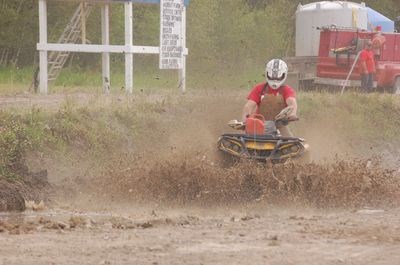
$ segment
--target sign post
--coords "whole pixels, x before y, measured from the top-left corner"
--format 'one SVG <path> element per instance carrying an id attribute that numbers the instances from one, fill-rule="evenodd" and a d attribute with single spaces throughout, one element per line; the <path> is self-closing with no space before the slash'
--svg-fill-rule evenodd
<path id="1" fill-rule="evenodd" d="M 159 66 L 160 69 L 179 69 L 179 86 L 184 94 L 186 88 L 186 65 L 184 51 L 186 44 L 186 8 L 183 0 L 160 0 L 160 43 Z"/>
<path id="2" fill-rule="evenodd" d="M 48 51 L 46 50 L 40 50 L 40 62 L 39 85 L 40 93 L 45 94 L 49 93 L 48 92 Z M 46 45 L 48 40 L 47 39 L 47 4 L 46 0 L 39 0 L 39 44 L 42 45 Z"/>
<path id="3" fill-rule="evenodd" d="M 133 46 L 133 7 L 132 2 L 125 2 L 125 46 L 129 49 Z M 128 52 L 125 53 L 125 89 L 128 94 L 132 94 L 133 90 L 133 52 L 129 50 Z"/>
<path id="4" fill-rule="evenodd" d="M 160 50 L 159 63 L 160 69 L 182 69 L 182 59 L 183 55 L 182 40 L 182 14 L 183 4 L 182 0 L 161 0 L 160 5 L 161 14 L 160 15 L 161 19 L 160 20 L 161 23 L 160 28 Z"/>

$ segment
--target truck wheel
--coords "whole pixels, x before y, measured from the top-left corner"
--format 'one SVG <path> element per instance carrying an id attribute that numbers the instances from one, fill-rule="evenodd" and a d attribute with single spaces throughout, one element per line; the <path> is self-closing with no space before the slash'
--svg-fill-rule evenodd
<path id="1" fill-rule="evenodd" d="M 392 93 L 398 95 L 400 95 L 400 76 L 399 76 L 397 77 L 396 78 L 392 89 Z"/>

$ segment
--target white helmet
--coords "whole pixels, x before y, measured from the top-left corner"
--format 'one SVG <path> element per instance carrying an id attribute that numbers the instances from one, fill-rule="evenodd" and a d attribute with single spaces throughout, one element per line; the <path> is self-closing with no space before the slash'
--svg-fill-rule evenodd
<path id="1" fill-rule="evenodd" d="M 287 65 L 283 60 L 277 59 L 271 59 L 266 65 L 266 70 L 265 74 L 267 82 L 273 90 L 274 89 L 278 89 L 285 81 L 287 77 L 288 69 Z"/>

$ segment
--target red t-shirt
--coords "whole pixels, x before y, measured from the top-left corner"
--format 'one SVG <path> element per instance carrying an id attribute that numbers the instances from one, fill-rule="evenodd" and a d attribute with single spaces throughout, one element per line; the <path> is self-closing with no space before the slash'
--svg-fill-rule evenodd
<path id="1" fill-rule="evenodd" d="M 286 105 L 287 106 L 286 102 L 287 98 L 292 97 L 296 98 L 296 94 L 294 90 L 289 86 L 288 85 L 284 85 L 280 87 L 277 89 L 272 89 L 268 84 L 265 90 L 264 88 L 266 83 L 262 83 L 258 84 L 252 89 L 247 98 L 249 100 L 251 100 L 257 103 L 258 107 L 261 101 L 262 95 L 267 94 L 272 94 L 276 96 L 279 92 L 282 96 Z"/>
<path id="2" fill-rule="evenodd" d="M 365 62 L 366 64 L 367 69 L 368 73 L 372 73 L 375 72 L 374 52 L 371 50 L 363 49 L 360 55 L 360 62 Z M 360 68 L 360 72 L 363 73 L 363 69 L 361 65 Z"/>

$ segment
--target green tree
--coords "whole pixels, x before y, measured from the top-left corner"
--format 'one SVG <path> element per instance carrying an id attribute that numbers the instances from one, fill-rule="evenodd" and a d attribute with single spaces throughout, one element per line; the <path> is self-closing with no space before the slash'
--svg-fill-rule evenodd
<path id="1" fill-rule="evenodd" d="M 190 50 L 188 65 L 192 72 L 200 72 L 207 73 L 211 72 L 234 71 L 242 72 L 248 70 L 259 69 L 269 58 L 293 55 L 295 20 L 295 12 L 299 3 L 306 4 L 315 0 L 292 1 L 285 0 L 191 0 L 188 10 L 187 21 L 187 45 Z M 2 61 L 15 62 L 19 65 L 32 65 L 38 39 L 38 0 L 0 0 L 0 65 Z M 134 44 L 139 45 L 146 45 L 157 46 L 159 41 L 159 5 L 134 4 Z M 56 42 L 78 6 L 79 2 L 67 1 L 54 1 L 48 0 L 48 8 L 49 42 Z M 114 3 L 111 7 L 111 44 L 124 44 L 124 5 Z M 392 19 L 400 15 L 400 0 L 365 0 L 367 5 Z M 97 3 L 87 23 L 87 38 L 93 43 L 100 43 L 101 37 L 100 4 Z M 99 56 L 80 54 L 74 54 L 73 65 L 90 68 L 101 67 Z M 151 65 L 157 65 L 158 56 L 135 56 L 136 65 L 144 66 Z M 123 56 L 113 56 L 113 61 L 120 64 L 123 60 Z M 8 55 L 6 60 L 2 60 L 6 51 Z"/>

